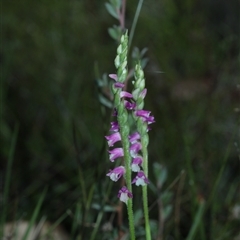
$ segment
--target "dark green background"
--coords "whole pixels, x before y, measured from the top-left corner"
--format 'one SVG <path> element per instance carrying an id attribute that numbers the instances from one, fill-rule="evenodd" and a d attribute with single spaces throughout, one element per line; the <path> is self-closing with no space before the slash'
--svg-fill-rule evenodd
<path id="1" fill-rule="evenodd" d="M 117 22 L 107 13 L 103 1 L 91 0 L 51 1 L 47 0 L 33 1 L 5 1 L 2 6 L 1 86 L 1 156 L 0 168 L 1 182 L 4 182 L 10 144 L 15 126 L 19 123 L 19 131 L 12 169 L 8 220 L 30 217 L 45 185 L 49 187 L 40 215 L 46 215 L 50 221 L 54 221 L 69 209 L 73 211 L 76 203 L 82 199 L 79 181 L 79 168 L 87 189 L 95 185 L 97 189 L 94 200 L 98 201 L 104 194 L 104 187 L 109 180 L 104 176 L 112 166 L 107 157 L 104 135 L 108 134 L 110 110 L 102 111 L 98 98 L 98 91 L 94 69 L 94 64 L 98 64 L 100 74 L 115 72 L 113 61 L 116 53 L 116 44 L 108 35 L 107 29 Z M 150 160 L 150 179 L 155 182 L 151 169 L 154 161 L 164 165 L 168 171 L 167 183 L 162 188 L 167 188 L 179 175 L 182 169 L 186 171 L 186 176 L 181 197 L 181 214 L 179 239 L 184 239 L 192 223 L 190 204 L 200 198 L 208 201 L 225 157 L 227 156 L 226 164 L 213 202 L 204 216 L 207 236 L 214 236 L 214 240 L 224 231 L 235 236 L 236 224 L 231 215 L 231 209 L 239 200 L 239 104 L 239 1 L 209 1 L 145 0 L 133 41 L 133 46 L 148 47 L 147 57 L 150 59 L 145 72 L 148 91 L 145 108 L 151 110 L 156 119 L 150 134 L 149 156 Z M 130 29 L 137 5 L 137 0 L 127 1 L 126 27 Z M 165 235 L 174 235 L 174 210 L 169 217 L 165 226 Z M 189 161 L 194 175 L 197 192 L 193 193 L 189 184 Z M 113 188 L 110 199 L 112 203 L 116 203 L 117 186 Z M 69 216 L 63 224 L 68 230 L 72 220 Z M 150 191 L 150 205 L 156 198 Z M 215 209 L 213 218 L 208 218 L 211 213 L 211 206 Z M 177 183 L 171 190 L 176 194 L 178 187 Z M 169 202 L 174 208 L 175 202 L 174 196 Z M 149 213 L 153 219 L 157 219 L 153 211 Z M 94 222 L 95 211 L 91 215 Z"/>

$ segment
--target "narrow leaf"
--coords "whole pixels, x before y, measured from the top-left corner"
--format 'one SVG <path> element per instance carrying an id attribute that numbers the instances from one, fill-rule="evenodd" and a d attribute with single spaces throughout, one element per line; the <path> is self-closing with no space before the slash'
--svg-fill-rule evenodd
<path id="1" fill-rule="evenodd" d="M 111 4 L 107 3 L 105 3 L 106 8 L 110 15 L 117 19 L 119 19 L 119 17 L 117 13 L 116 9 L 114 9 L 114 8 Z"/>
<path id="2" fill-rule="evenodd" d="M 108 32 L 111 37 L 115 40 L 117 41 L 119 39 L 119 35 L 117 31 L 115 30 L 117 29 L 112 28 L 108 28 Z"/>
<path id="3" fill-rule="evenodd" d="M 202 218 L 204 211 L 205 201 L 203 200 L 201 200 L 199 205 L 198 210 L 195 216 L 192 226 L 188 235 L 186 239 L 187 240 L 194 240 L 195 238 L 195 236 L 197 232 L 198 227 L 202 220 Z"/>

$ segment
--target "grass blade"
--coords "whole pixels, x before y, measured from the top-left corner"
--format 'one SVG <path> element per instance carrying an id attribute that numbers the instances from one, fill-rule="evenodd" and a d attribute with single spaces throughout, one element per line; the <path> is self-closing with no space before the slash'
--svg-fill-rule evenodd
<path id="1" fill-rule="evenodd" d="M 15 127 L 11 143 L 8 160 L 7 165 L 5 182 L 4 186 L 3 201 L 3 205 L 2 203 L 3 208 L 2 212 L 0 232 L 0 236 L 3 236 L 4 226 L 6 219 L 7 209 L 7 205 L 9 192 L 10 184 L 11 172 L 13 161 L 16 144 L 19 129 L 19 125 L 17 124 L 16 123 Z"/>
<path id="2" fill-rule="evenodd" d="M 47 188 L 45 188 L 42 194 L 39 199 L 34 211 L 34 212 L 30 221 L 27 229 L 22 239 L 23 240 L 27 240 L 28 235 L 30 231 L 33 226 L 35 221 L 36 221 L 38 215 L 43 201 L 45 197 L 47 190 Z"/>
<path id="3" fill-rule="evenodd" d="M 141 10 L 143 3 L 144 0 L 139 0 L 136 12 L 134 18 L 132 26 L 130 31 L 129 42 L 129 50 L 131 47 L 132 41 L 134 34 L 137 23 Z"/>
<path id="4" fill-rule="evenodd" d="M 198 210 L 195 216 L 194 221 L 187 238 L 185 239 L 188 240 L 192 240 L 196 239 L 194 237 L 197 231 L 199 225 L 200 225 L 202 218 L 204 212 L 205 202 L 204 200 L 201 200 L 199 206 Z"/>

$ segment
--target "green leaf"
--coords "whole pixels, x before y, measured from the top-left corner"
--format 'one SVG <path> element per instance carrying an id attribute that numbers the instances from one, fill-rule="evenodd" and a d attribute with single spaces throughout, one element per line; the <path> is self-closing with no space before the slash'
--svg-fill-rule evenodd
<path id="1" fill-rule="evenodd" d="M 136 226 L 139 225 L 139 224 L 142 220 L 143 216 L 143 212 L 142 209 L 139 209 L 135 211 L 134 214 L 134 221 Z"/>
<path id="2" fill-rule="evenodd" d="M 109 34 L 114 40 L 119 41 L 119 40 L 121 36 L 121 31 L 120 27 L 119 27 L 115 25 L 111 28 L 108 28 L 108 32 Z"/>
<path id="3" fill-rule="evenodd" d="M 148 58 L 143 58 L 141 61 L 141 65 L 143 69 L 145 68 L 149 60 Z"/>
<path id="4" fill-rule="evenodd" d="M 121 7 L 122 0 L 110 0 L 110 3 L 115 7 L 118 9 Z"/>
<path id="5" fill-rule="evenodd" d="M 143 48 L 145 49 L 142 49 L 140 54 L 142 58 L 148 50 L 148 48 Z"/>
<path id="6" fill-rule="evenodd" d="M 166 191 L 160 195 L 161 197 L 161 201 L 162 201 L 164 205 L 168 203 L 169 203 L 173 196 L 173 193 L 169 191 Z"/>
<path id="7" fill-rule="evenodd" d="M 138 60 L 140 59 L 140 53 L 139 48 L 135 47 L 134 46 L 132 53 L 132 58 Z"/>
<path id="8" fill-rule="evenodd" d="M 107 107 L 110 108 L 112 108 L 113 105 L 111 101 L 103 96 L 104 95 L 99 94 L 99 100 L 101 103 L 102 104 Z"/>
<path id="9" fill-rule="evenodd" d="M 118 40 L 118 34 L 114 28 L 108 28 L 108 32 L 109 34 L 114 40 Z"/>
<path id="10" fill-rule="evenodd" d="M 168 205 L 164 207 L 163 212 L 163 217 L 165 221 L 167 218 L 171 213 L 173 208 L 172 205 Z"/>
<path id="11" fill-rule="evenodd" d="M 141 63 L 141 67 L 144 68 L 146 67 L 148 60 L 148 58 L 143 58 L 143 57 L 148 50 L 149 49 L 145 48 L 140 51 L 139 48 L 135 47 L 134 46 L 132 53 L 132 57 L 136 62 L 136 60 L 139 61 L 139 59 Z"/>
<path id="12" fill-rule="evenodd" d="M 194 220 L 189 233 L 186 239 L 188 240 L 192 240 L 196 239 L 195 236 L 197 233 L 198 227 L 199 227 L 202 220 L 203 215 L 204 213 L 205 201 L 203 200 L 201 200 L 199 205 L 198 208 L 198 209 L 194 218 Z"/>
<path id="13" fill-rule="evenodd" d="M 119 15 L 117 13 L 116 8 L 115 8 L 109 3 L 105 3 L 106 8 L 110 15 L 117 19 L 119 19 Z"/>
<path id="14" fill-rule="evenodd" d="M 153 169 L 155 177 L 157 181 L 157 187 L 159 188 L 163 187 L 162 186 L 165 182 L 167 178 L 167 169 L 158 163 L 156 161 L 153 165 Z"/>

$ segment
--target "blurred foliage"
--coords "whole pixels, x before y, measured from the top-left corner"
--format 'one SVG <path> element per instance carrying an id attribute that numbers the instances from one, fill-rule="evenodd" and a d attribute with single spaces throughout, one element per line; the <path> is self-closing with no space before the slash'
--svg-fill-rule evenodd
<path id="1" fill-rule="evenodd" d="M 66 229 L 74 235 L 78 234 L 76 224 L 80 226 L 82 237 L 92 225 L 86 224 L 95 222 L 99 211 L 91 208 L 91 203 L 98 203 L 102 212 L 104 203 L 115 207 L 117 188 L 110 194 L 111 186 L 105 176 L 110 166 L 107 156 L 104 136 L 108 132 L 111 110 L 101 111 L 94 67 L 97 62 L 100 72 L 114 73 L 113 61 L 116 51 L 116 45 L 108 35 L 107 29 L 115 23 L 106 11 L 104 2 L 95 0 L 46 1 L 16 1 L 12 0 L 3 2 L 2 26 L 1 71 L 1 153 L 0 171 L 1 181 L 4 181 L 10 144 L 15 124 L 19 122 L 19 132 L 11 176 L 10 199 L 11 208 L 8 214 L 8 220 L 23 218 L 29 219 L 46 185 L 48 189 L 40 215 L 46 215 L 52 222 L 68 211 L 69 216 L 64 222 Z M 201 229 L 201 239 L 230 239 L 237 234 L 236 227 L 240 220 L 232 217 L 232 208 L 239 203 L 239 157 L 240 147 L 239 124 L 239 64 L 239 2 L 235 0 L 230 2 L 213 0 L 209 1 L 145 0 L 133 41 L 133 47 L 148 48 L 149 61 L 146 70 L 148 92 L 146 105 L 153 113 L 157 122 L 152 127 L 150 134 L 150 163 L 159 162 L 168 169 L 168 177 L 164 186 L 170 187 L 176 198 L 168 199 L 174 209 L 164 226 L 164 236 L 174 236 L 176 240 L 186 238 L 201 199 L 208 201 Z M 137 5 L 137 1 L 127 1 L 126 23 L 128 29 L 131 25 Z M 157 195 L 150 191 L 150 204 L 154 204 Z M 100 223 L 108 222 L 110 214 L 105 214 Z M 156 211 L 150 210 L 151 219 L 157 220 Z M 186 171 L 186 181 L 182 180 L 181 170 Z"/>

